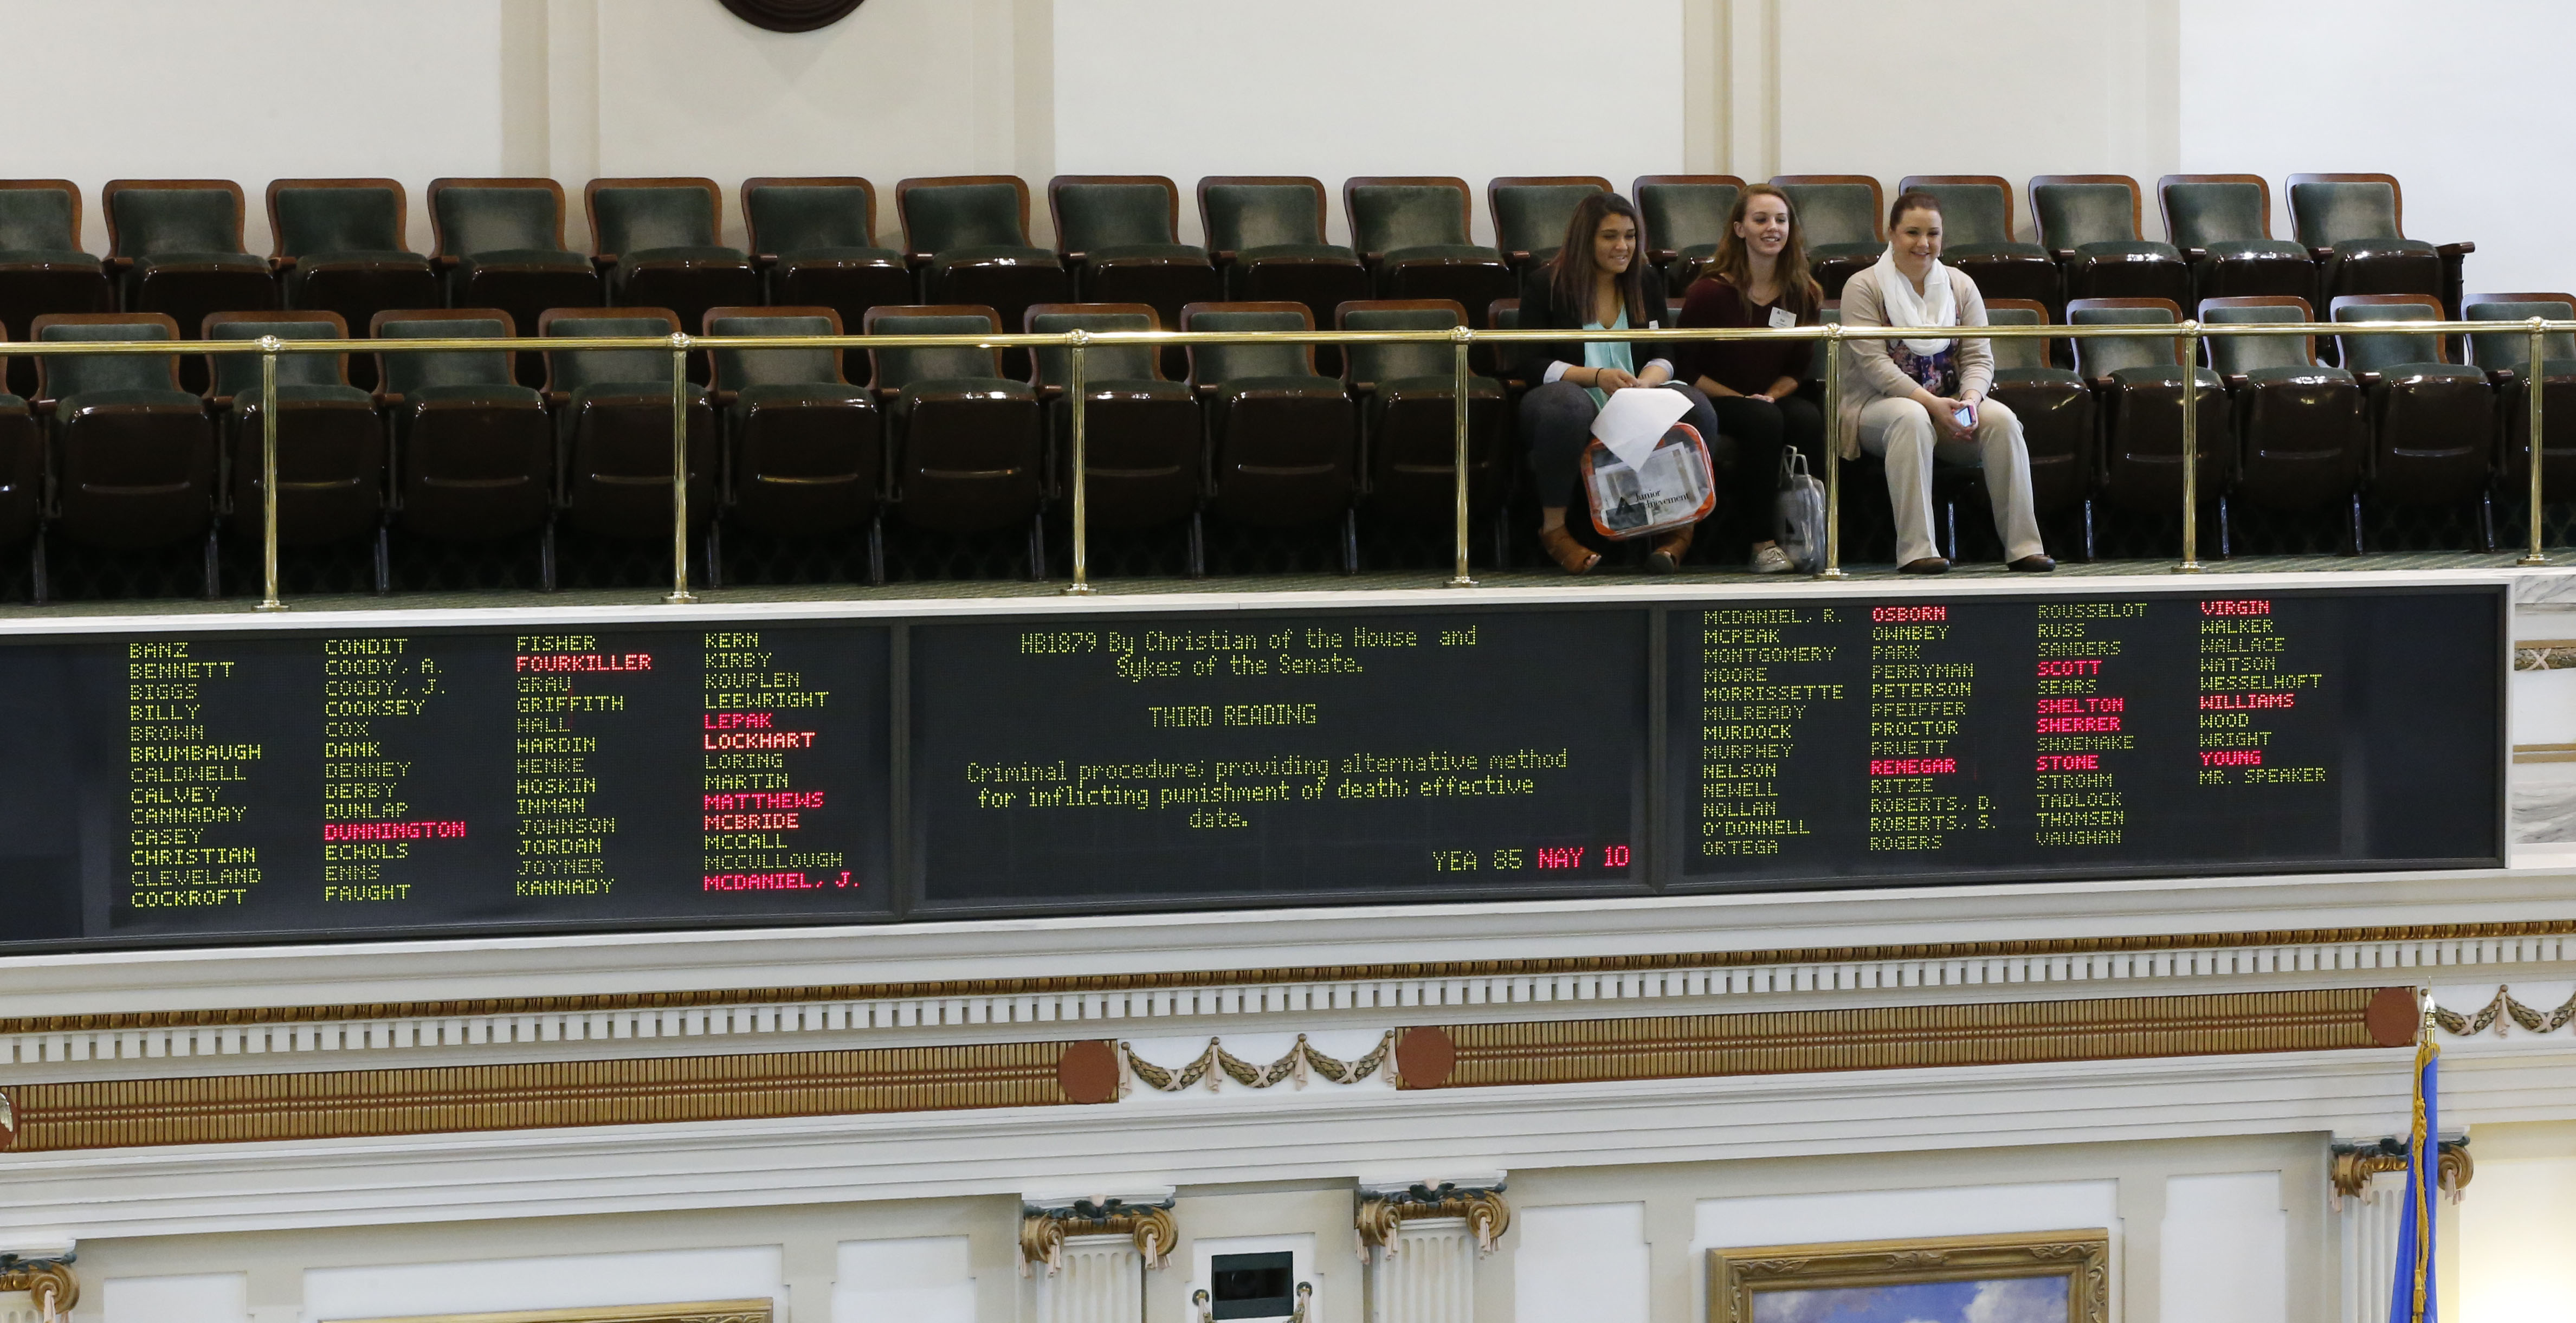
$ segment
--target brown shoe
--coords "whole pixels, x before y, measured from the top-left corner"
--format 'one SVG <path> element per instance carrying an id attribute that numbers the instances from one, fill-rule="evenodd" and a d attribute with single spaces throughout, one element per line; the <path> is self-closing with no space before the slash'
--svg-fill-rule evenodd
<path id="1" fill-rule="evenodd" d="M 1657 540 L 1646 560 L 1647 572 L 1657 574 L 1671 574 L 1678 570 L 1693 540 L 1695 525 L 1687 525 Z"/>
<path id="2" fill-rule="evenodd" d="M 1561 526 L 1542 530 L 1539 538 L 1541 545 L 1556 562 L 1571 575 L 1587 574 L 1599 564 L 1600 556 L 1585 547 Z"/>
<path id="3" fill-rule="evenodd" d="M 1898 566 L 1898 572 L 1909 574 L 1944 574 L 1951 565 L 1947 559 L 1937 556 L 1918 559 Z"/>

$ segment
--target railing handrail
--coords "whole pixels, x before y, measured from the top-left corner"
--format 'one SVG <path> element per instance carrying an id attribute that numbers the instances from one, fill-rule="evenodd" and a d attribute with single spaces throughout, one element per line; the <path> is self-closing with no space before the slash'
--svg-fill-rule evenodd
<path id="1" fill-rule="evenodd" d="M 286 339 L 0 342 L 0 356 L 261 355 L 262 397 L 274 394 L 276 361 L 284 354 L 496 353 L 592 350 L 669 352 L 673 443 L 673 589 L 665 601 L 690 602 L 687 547 L 688 404 L 687 354 L 701 351 L 936 347 L 1063 349 L 1069 352 L 1073 581 L 1066 592 L 1087 593 L 1085 352 L 1095 347 L 1251 344 L 1447 344 L 1453 356 L 1454 587 L 1474 586 L 1469 570 L 1469 350 L 1477 343 L 1823 341 L 1917 339 L 2174 339 L 2182 345 L 2181 360 L 2197 367 L 2200 340 L 2213 336 L 2524 335 L 2524 369 L 2535 376 L 2543 369 L 2547 334 L 2576 332 L 2576 320 L 2531 318 L 2512 321 L 2201 322 L 1896 327 L 1826 323 L 1790 327 L 1477 330 L 1467 327 L 1364 331 L 1321 328 L 1297 331 L 1094 331 L 812 336 L 692 336 L 450 338 Z M 1822 367 L 1825 414 L 1826 547 L 1820 578 L 1841 578 L 1839 540 L 1842 354 L 1829 352 Z M 2181 372 L 2182 556 L 2178 571 L 2197 572 L 2199 372 Z M 278 585 L 277 409 L 261 410 L 264 592 L 261 610 L 283 610 Z M 2529 549 L 2519 564 L 2545 565 L 2542 542 L 2543 463 L 2530 461 Z M 2540 449 L 2544 390 L 2526 390 L 2528 445 Z"/>
<path id="2" fill-rule="evenodd" d="M 1631 330 L 1475 329 L 1256 331 L 1088 331 L 1029 333 L 796 336 L 714 336 L 677 333 L 662 336 L 462 338 L 286 338 L 150 341 L 0 341 L 0 357 L 283 353 L 526 352 L 590 350 L 708 351 L 807 348 L 1063 348 L 1129 345 L 1546 343 L 1572 341 L 1722 342 L 1857 339 L 2046 339 L 2319 336 L 2382 334 L 2576 334 L 2576 320 L 2531 319 L 2504 321 L 2209 322 L 1891 327 L 1834 323 L 1790 327 L 1652 328 Z"/>

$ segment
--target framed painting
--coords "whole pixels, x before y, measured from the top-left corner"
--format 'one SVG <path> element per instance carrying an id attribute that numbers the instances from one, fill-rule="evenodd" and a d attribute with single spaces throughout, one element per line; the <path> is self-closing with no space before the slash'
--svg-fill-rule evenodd
<path id="1" fill-rule="evenodd" d="M 390 1318 L 334 1320 L 325 1323 L 773 1323 L 772 1300 L 763 1298 L 661 1304 L 413 1316 Z"/>
<path id="2" fill-rule="evenodd" d="M 2108 1323 L 2107 1231 L 2092 1230 L 1708 1250 L 1708 1323 Z"/>

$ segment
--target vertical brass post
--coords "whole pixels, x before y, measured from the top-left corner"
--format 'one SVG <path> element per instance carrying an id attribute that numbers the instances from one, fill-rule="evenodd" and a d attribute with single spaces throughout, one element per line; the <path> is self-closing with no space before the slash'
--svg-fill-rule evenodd
<path id="1" fill-rule="evenodd" d="M 2526 566 L 2546 565 L 2547 558 L 2543 550 L 2543 456 L 2544 450 L 2543 415 L 2545 335 L 2543 318 L 2535 317 L 2529 320 L 2529 362 L 2526 382 L 2528 439 L 2526 450 L 2529 478 L 2528 551 L 2517 563 Z"/>
<path id="2" fill-rule="evenodd" d="M 674 560 L 672 592 L 664 599 L 671 604 L 686 604 L 698 600 L 689 587 L 688 554 L 688 498 L 687 494 L 688 426 L 686 363 L 690 339 L 685 333 L 675 332 L 671 338 L 672 401 L 674 474 L 672 491 L 674 512 L 673 537 Z"/>
<path id="3" fill-rule="evenodd" d="M 1090 336 L 1086 329 L 1072 330 L 1067 401 L 1070 412 L 1072 486 L 1071 491 L 1071 535 L 1072 581 L 1063 591 L 1069 595 L 1086 595 L 1095 591 L 1087 582 L 1087 529 L 1086 344 Z"/>
<path id="4" fill-rule="evenodd" d="M 1825 483 L 1826 489 L 1825 538 L 1825 565 L 1816 577 L 1837 580 L 1846 576 L 1839 563 L 1839 454 L 1841 443 L 1840 407 L 1843 390 L 1841 348 L 1843 331 L 1839 322 L 1830 326 L 1824 343 L 1823 408 L 1825 419 Z"/>
<path id="5" fill-rule="evenodd" d="M 1463 324 L 1453 331 L 1453 393 L 1454 435 L 1453 457 L 1455 542 L 1453 575 L 1446 585 L 1455 589 L 1476 586 L 1469 565 L 1470 525 L 1470 388 L 1469 353 L 1473 332 Z M 1344 345 L 1344 353 L 1350 352 L 1350 346 Z"/>
<path id="6" fill-rule="evenodd" d="M 280 598 L 279 559 L 279 503 L 277 483 L 277 401 L 276 368 L 281 339 L 273 335 L 261 337 L 261 383 L 263 539 L 263 597 L 258 610 L 275 611 L 286 609 Z"/>
<path id="7" fill-rule="evenodd" d="M 2197 404 L 2197 376 L 2200 345 L 2200 324 L 2195 318 L 2183 321 L 2183 368 L 2181 394 L 2182 420 L 2181 432 L 2182 494 L 2182 553 L 2178 573 L 2199 573 L 2203 568 L 2197 556 L 2198 446 Z"/>

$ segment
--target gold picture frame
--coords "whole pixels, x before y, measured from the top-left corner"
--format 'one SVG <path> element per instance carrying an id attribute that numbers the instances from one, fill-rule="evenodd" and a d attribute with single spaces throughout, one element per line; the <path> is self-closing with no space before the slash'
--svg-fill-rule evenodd
<path id="1" fill-rule="evenodd" d="M 2037 1278 L 2061 1278 L 2065 1280 L 2066 1323 L 2108 1323 L 2108 1237 L 2106 1229 L 1715 1249 L 1707 1250 L 1709 1323 L 1755 1323 L 1757 1295 L 1790 1291 L 1877 1290 Z"/>
<path id="2" fill-rule="evenodd" d="M 389 1318 L 327 1320 L 323 1323 L 773 1323 L 773 1302 L 768 1298 L 654 1304 L 395 1317 Z"/>

